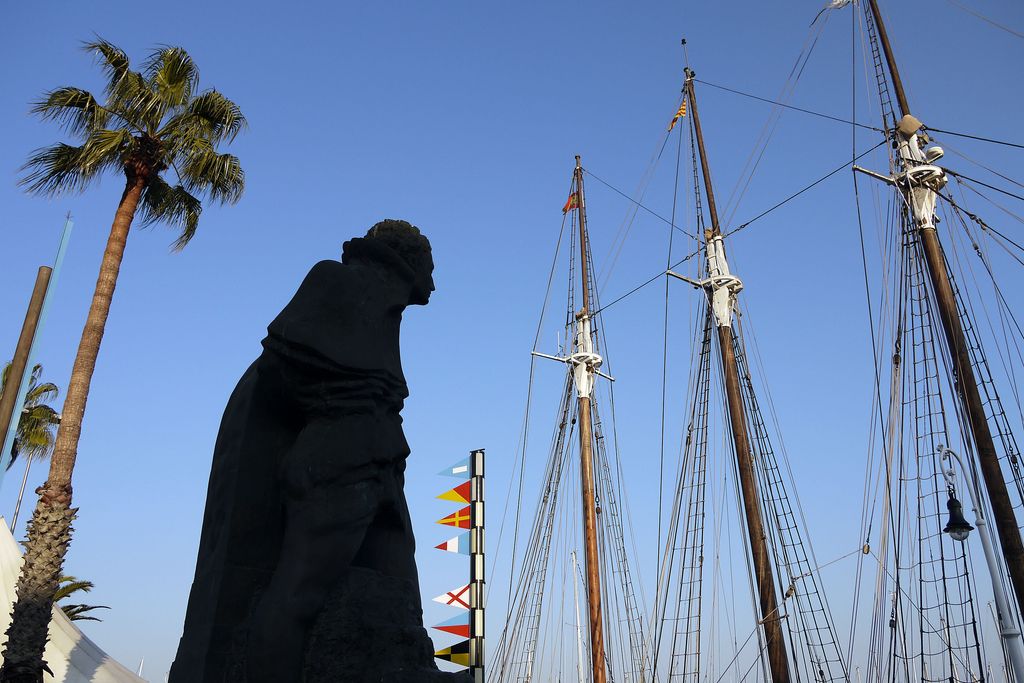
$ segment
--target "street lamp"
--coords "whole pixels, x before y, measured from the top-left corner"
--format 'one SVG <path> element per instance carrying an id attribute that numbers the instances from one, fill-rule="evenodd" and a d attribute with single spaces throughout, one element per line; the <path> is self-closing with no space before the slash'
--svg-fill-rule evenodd
<path id="1" fill-rule="evenodd" d="M 965 488 L 968 490 L 976 517 L 975 521 L 982 544 L 991 579 L 993 596 L 996 606 L 1000 635 L 1010 662 L 1016 683 L 1024 683 L 1024 648 L 1020 631 L 1010 616 L 1009 605 L 1003 587 L 1001 569 L 997 562 L 993 548 L 993 544 L 983 512 L 982 499 L 973 470 L 969 469 L 955 452 L 939 443 L 937 450 L 944 463 L 948 463 L 950 467 L 943 466 L 942 473 L 950 492 L 947 507 L 950 513 L 950 519 L 943 531 L 959 542 L 964 542 L 973 528 L 964 517 L 961 504 L 953 495 L 956 474 L 951 466 L 954 458 L 966 476 Z"/>
<path id="2" fill-rule="evenodd" d="M 950 487 L 947 505 L 950 515 L 949 520 L 942 532 L 949 534 L 954 540 L 961 542 L 965 541 L 970 532 L 976 528 L 969 524 L 963 515 L 963 511 L 962 504 L 954 495 L 952 487 Z"/>

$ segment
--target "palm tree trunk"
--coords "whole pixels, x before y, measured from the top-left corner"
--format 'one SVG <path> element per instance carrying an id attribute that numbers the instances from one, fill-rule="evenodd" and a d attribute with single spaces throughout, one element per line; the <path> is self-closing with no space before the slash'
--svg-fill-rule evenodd
<path id="1" fill-rule="evenodd" d="M 71 482 L 88 394 L 129 231 L 146 179 L 145 175 L 129 172 L 126 187 L 117 209 L 102 261 L 98 279 L 69 382 L 47 480 L 38 490 L 39 498 L 33 517 L 29 522 L 24 562 L 17 584 L 17 593 L 0 671 L 0 683 L 41 683 L 45 664 L 43 657 L 54 598 L 66 553 L 71 539 L 71 524 L 77 510 L 71 508 L 72 490 Z"/>

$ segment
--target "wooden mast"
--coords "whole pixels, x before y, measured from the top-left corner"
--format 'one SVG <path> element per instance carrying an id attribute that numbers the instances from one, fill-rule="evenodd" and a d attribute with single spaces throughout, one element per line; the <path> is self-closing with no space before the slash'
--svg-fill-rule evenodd
<path id="1" fill-rule="evenodd" d="M 596 368 L 591 358 L 601 359 L 594 354 L 591 336 L 588 255 L 588 241 L 581 161 L 577 154 L 574 176 L 579 223 L 580 265 L 582 288 L 582 309 L 576 314 L 577 332 L 574 353 L 574 372 L 578 395 L 578 425 L 580 444 L 583 523 L 593 678 L 593 683 L 606 683 L 606 673 L 597 531 L 593 437 L 591 410 L 591 394 Z"/>
<path id="2" fill-rule="evenodd" d="M 735 294 L 742 285 L 729 272 L 725 263 L 721 232 L 694 90 L 694 72 L 686 67 L 686 88 L 695 131 L 712 229 L 705 233 L 710 271 L 708 289 L 712 295 L 716 318 L 722 367 L 748 535 L 758 591 L 761 622 L 764 631 L 771 675 L 773 683 L 788 683 L 790 678 L 773 571 L 768 553 L 760 500 L 756 483 L 752 453 L 733 343 L 731 315 Z"/>
<path id="3" fill-rule="evenodd" d="M 977 457 L 988 494 L 1011 583 L 1019 606 L 1024 607 L 1024 548 L 1011 501 L 1006 485 L 972 365 L 969 348 L 960 319 L 956 300 L 948 274 L 946 262 L 937 235 L 931 209 L 921 210 L 913 195 L 918 186 L 908 173 L 908 184 L 897 184 L 914 210 L 914 216 L 949 351 L 954 363 L 956 391 L 968 419 Z M 881 14 L 875 0 L 869 0 L 869 6 L 878 31 L 903 119 L 895 133 L 901 140 L 901 152 L 908 170 L 914 155 L 922 156 L 918 146 L 920 123 L 913 119 Z M 945 181 L 942 173 L 941 183 L 926 187 L 922 181 L 922 188 L 937 191 Z M 917 162 L 923 164 L 926 160 L 922 157 Z"/>

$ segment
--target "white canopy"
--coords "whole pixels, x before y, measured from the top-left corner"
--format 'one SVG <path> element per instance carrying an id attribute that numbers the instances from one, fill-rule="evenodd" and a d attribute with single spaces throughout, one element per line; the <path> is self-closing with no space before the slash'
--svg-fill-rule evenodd
<path id="1" fill-rule="evenodd" d="M 148 683 L 111 658 L 77 628 L 58 607 L 54 607 L 49 630 L 49 637 L 44 656 L 54 676 L 44 675 L 44 683 Z M 9 530 L 6 522 L 0 516 L 0 590 L 0 639 L 6 640 L 5 634 L 10 622 L 10 613 L 15 597 L 15 586 L 22 564 L 20 548 Z"/>

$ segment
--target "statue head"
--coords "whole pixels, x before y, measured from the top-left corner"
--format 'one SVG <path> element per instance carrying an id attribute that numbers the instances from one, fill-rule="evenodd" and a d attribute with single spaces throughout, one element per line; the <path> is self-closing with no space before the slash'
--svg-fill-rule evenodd
<path id="1" fill-rule="evenodd" d="M 375 224 L 366 234 L 364 239 L 374 241 L 384 245 L 400 257 L 403 262 L 410 267 L 414 275 L 413 288 L 410 298 L 410 304 L 424 305 L 428 302 L 431 292 L 435 289 L 432 274 L 434 268 L 430 243 L 418 228 L 403 220 L 388 219 Z"/>

